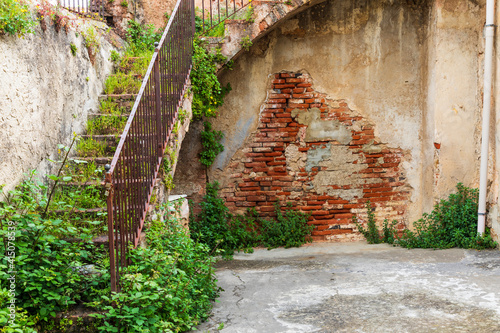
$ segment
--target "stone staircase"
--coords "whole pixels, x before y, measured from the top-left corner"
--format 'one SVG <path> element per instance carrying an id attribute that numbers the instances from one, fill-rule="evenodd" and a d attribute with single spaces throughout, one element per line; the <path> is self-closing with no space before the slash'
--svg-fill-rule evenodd
<path id="1" fill-rule="evenodd" d="M 135 100 L 139 86 L 145 73 L 134 68 L 134 62 L 143 61 L 143 58 L 122 58 L 119 63 L 115 65 L 114 75 L 120 74 L 136 84 L 133 89 L 127 88 L 119 93 L 105 94 L 109 88 L 105 89 L 104 94 L 99 97 L 101 107 L 97 113 L 89 115 L 87 133 L 78 138 L 76 144 L 77 156 L 71 159 L 63 170 L 62 177 L 71 177 L 71 181 L 64 182 L 57 189 L 55 195 L 61 198 L 72 197 L 79 197 L 79 202 L 74 202 L 72 206 L 65 209 L 52 210 L 51 213 L 60 215 L 73 221 L 92 221 L 94 226 L 91 232 L 94 237 L 94 243 L 107 245 L 108 241 L 107 230 L 106 197 L 102 185 L 106 165 L 111 163 L 122 133 Z"/>

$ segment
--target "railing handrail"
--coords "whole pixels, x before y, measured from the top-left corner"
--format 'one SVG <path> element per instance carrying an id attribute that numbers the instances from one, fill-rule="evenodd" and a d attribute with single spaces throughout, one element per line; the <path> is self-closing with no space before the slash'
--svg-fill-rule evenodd
<path id="1" fill-rule="evenodd" d="M 220 1 L 217 1 L 217 20 L 213 19 L 215 14 L 212 12 L 216 9 L 212 7 L 212 1 L 214 0 L 202 0 L 202 9 L 201 7 L 202 15 L 202 33 L 205 34 L 234 16 L 249 5 L 251 4 L 252 0 L 228 0 L 225 1 L 225 11 L 224 16 L 221 20 Z M 205 8 L 205 1 L 208 1 L 210 5 L 209 8 Z M 232 4 L 233 8 L 231 14 L 227 14 Z M 208 11 L 207 17 L 205 17 L 205 12 Z M 207 29 L 205 29 L 205 25 L 207 25 Z"/>
<path id="2" fill-rule="evenodd" d="M 105 9 L 105 0 L 57 0 L 57 3 L 62 7 L 70 11 L 78 14 L 84 16 L 88 16 L 92 17 L 96 14 L 99 16 L 104 17 Z"/>

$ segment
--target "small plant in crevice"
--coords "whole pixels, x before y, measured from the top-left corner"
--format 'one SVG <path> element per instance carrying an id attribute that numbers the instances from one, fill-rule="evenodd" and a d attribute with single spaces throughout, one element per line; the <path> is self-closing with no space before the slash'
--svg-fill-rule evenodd
<path id="1" fill-rule="evenodd" d="M 93 65 L 95 62 L 95 57 L 99 48 L 101 44 L 100 37 L 98 32 L 94 27 L 90 26 L 85 30 L 81 31 L 82 36 L 84 40 L 84 43 L 88 51 L 90 61 Z"/>
<path id="2" fill-rule="evenodd" d="M 221 131 L 216 131 L 212 130 L 212 126 L 209 122 L 205 121 L 204 124 L 204 129 L 201 133 L 201 141 L 203 149 L 200 155 L 200 162 L 204 165 L 208 167 L 212 165 L 214 161 L 218 154 L 224 150 L 224 146 L 220 142 L 224 136 Z"/>
<path id="3" fill-rule="evenodd" d="M 353 223 L 356 225 L 359 231 L 366 239 L 369 244 L 376 244 L 381 243 L 381 237 L 377 228 L 375 219 L 374 210 L 369 200 L 366 205 L 368 218 L 367 224 L 366 228 L 358 221 L 355 215 L 352 216 Z"/>
<path id="4" fill-rule="evenodd" d="M 122 0 L 120 4 L 123 8 L 128 8 L 128 2 L 126 0 Z"/>
<path id="5" fill-rule="evenodd" d="M 75 44 L 71 43 L 70 46 L 70 50 L 72 55 L 75 56 L 76 56 L 77 52 L 77 48 Z"/>
<path id="6" fill-rule="evenodd" d="M 254 23 L 255 21 L 254 17 L 253 19 L 254 11 L 254 7 L 250 4 L 247 8 L 245 12 L 244 19 L 246 22 L 250 23 Z"/>
<path id="7" fill-rule="evenodd" d="M 242 38 L 240 42 L 240 45 L 244 50 L 249 51 L 250 48 L 253 44 L 249 36 L 246 36 Z"/>

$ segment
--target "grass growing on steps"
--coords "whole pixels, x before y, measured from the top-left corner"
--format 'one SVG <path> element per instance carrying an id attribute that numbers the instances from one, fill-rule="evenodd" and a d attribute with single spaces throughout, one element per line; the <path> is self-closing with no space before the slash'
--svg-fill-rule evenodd
<path id="1" fill-rule="evenodd" d="M 104 93 L 109 95 L 118 94 L 137 94 L 141 85 L 141 81 L 130 75 L 120 72 L 119 72 L 114 75 L 107 78 L 105 85 Z"/>
<path id="2" fill-rule="evenodd" d="M 95 118 L 88 121 L 87 129 L 88 135 L 98 135 L 117 134 L 123 132 L 123 130 L 127 121 L 127 117 L 120 116 L 116 116 L 110 115 L 112 116 L 101 117 Z"/>

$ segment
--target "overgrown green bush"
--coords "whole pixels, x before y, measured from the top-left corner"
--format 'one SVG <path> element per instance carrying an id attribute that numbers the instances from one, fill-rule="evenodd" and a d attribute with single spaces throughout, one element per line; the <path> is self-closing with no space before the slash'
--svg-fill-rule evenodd
<path id="1" fill-rule="evenodd" d="M 155 27 L 151 24 L 147 25 L 143 25 L 133 20 L 128 20 L 128 27 L 126 31 L 127 35 L 127 41 L 130 45 L 128 47 L 132 49 L 132 52 L 139 52 L 147 50 L 152 52 L 155 48 L 154 43 L 159 41 L 161 38 L 161 32 L 155 31 Z"/>
<path id="2" fill-rule="evenodd" d="M 219 292 L 214 275 L 213 265 L 214 259 L 211 255 L 207 246 L 193 241 L 175 218 L 170 217 L 166 222 L 153 221 L 146 232 L 148 248 L 138 248 L 132 251 L 129 258 L 131 263 L 124 271 L 121 276 L 122 288 L 121 292 L 112 294 L 111 297 L 103 296 L 101 301 L 94 303 L 104 312 L 95 316 L 103 319 L 105 324 L 98 329 L 104 332 L 180 332 L 194 328 L 197 324 L 206 319 L 212 306 L 212 301 L 218 296 Z"/>
<path id="3" fill-rule="evenodd" d="M 217 72 L 217 63 L 224 63 L 226 60 L 220 52 L 211 53 L 206 50 L 204 43 L 201 39 L 195 38 L 193 45 L 193 65 L 190 77 L 192 86 L 193 98 L 192 110 L 194 119 L 201 119 L 203 116 L 208 117 L 213 117 L 217 115 L 217 110 L 223 103 L 223 98 L 231 89 L 229 84 L 225 87 L 221 86 L 216 74 Z"/>
<path id="4" fill-rule="evenodd" d="M 398 241 L 398 245 L 408 248 L 413 248 L 417 247 L 426 248 L 441 248 L 441 249 L 454 247 L 480 249 L 497 247 L 497 243 L 493 241 L 488 230 L 482 237 L 477 234 L 478 190 L 467 187 L 460 183 L 457 186 L 457 193 L 450 194 L 447 200 L 442 200 L 434 206 L 433 211 L 429 214 L 424 214 L 422 218 L 414 223 L 415 231 L 405 230 L 402 237 Z"/>
<path id="5" fill-rule="evenodd" d="M 282 246 L 286 248 L 295 247 L 299 247 L 306 242 L 310 242 L 313 240 L 309 237 L 314 227 L 315 226 L 307 224 L 309 215 L 298 211 L 292 210 L 291 204 L 287 204 L 288 209 L 283 214 L 278 200 L 275 205 L 276 220 L 268 220 L 262 219 L 261 222 L 262 226 L 261 231 L 261 241 L 263 245 L 269 248 L 274 248 Z"/>
<path id="6" fill-rule="evenodd" d="M 176 220 L 171 219 L 166 222 L 153 221 L 146 232 L 148 248 L 138 248 L 131 251 L 129 259 L 131 264 L 121 272 L 122 290 L 118 293 L 110 293 L 109 257 L 106 249 L 95 246 L 91 241 L 91 229 L 83 227 L 77 228 L 53 214 L 44 214 L 50 188 L 35 179 L 33 174 L 0 202 L 1 235 L 4 244 L 0 256 L 0 332 L 24 332 L 49 331 L 58 326 L 53 319 L 57 313 L 66 311 L 77 305 L 83 305 L 100 311 L 96 316 L 102 332 L 178 332 L 191 329 L 208 316 L 213 302 L 219 292 L 214 275 L 213 263 L 215 259 L 207 246 L 193 241 Z M 10 278 L 14 269 L 16 280 L 16 323 L 8 323 Z M 82 274 L 82 270 L 89 270 L 99 273 L 92 275 Z"/>
<path id="7" fill-rule="evenodd" d="M 191 216 L 190 227 L 192 237 L 212 249 L 221 249 L 223 256 L 230 256 L 236 251 L 251 252 L 253 247 L 261 245 L 271 248 L 282 246 L 287 247 L 298 247 L 307 242 L 312 241 L 309 237 L 314 227 L 307 224 L 309 215 L 293 210 L 289 206 L 286 212 L 282 214 L 279 202 L 275 204 L 276 220 L 267 220 L 260 218 L 254 209 L 249 209 L 246 215 L 232 215 L 218 194 L 219 186 L 217 182 L 207 184 L 205 199 L 200 203 L 201 212 L 197 217 Z"/>
<path id="8" fill-rule="evenodd" d="M 429 214 L 423 214 L 423 217 L 414 223 L 415 231 L 407 230 L 403 230 L 401 237 L 398 237 L 395 228 L 396 221 L 390 223 L 386 220 L 384 223 L 382 235 L 377 230 L 371 206 L 367 205 L 369 217 L 368 229 L 365 229 L 354 219 L 360 231 L 370 243 L 377 243 L 382 242 L 393 243 L 406 248 L 430 248 L 443 249 L 455 247 L 477 249 L 495 248 L 498 244 L 491 238 L 488 228 L 483 236 L 478 235 L 477 230 L 478 190 L 467 187 L 460 183 L 457 183 L 457 193 L 450 194 L 447 200 L 442 200 L 434 206 L 433 211 Z"/>
<path id="9" fill-rule="evenodd" d="M 200 162 L 204 165 L 208 167 L 212 165 L 217 155 L 224 150 L 224 146 L 220 142 L 224 136 L 221 131 L 216 131 L 212 130 L 212 126 L 209 122 L 205 121 L 204 124 L 204 129 L 201 133 L 201 141 L 203 149 L 200 155 Z"/>
<path id="10" fill-rule="evenodd" d="M 33 17 L 31 11 L 27 2 L 22 0 L 0 0 L 0 34 L 6 34 L 15 35 L 17 34 L 22 35 L 33 32 L 33 27 L 36 23 L 36 21 Z"/>
<path id="11" fill-rule="evenodd" d="M 15 291 L 17 311 L 21 315 L 16 317 L 17 325 L 31 327 L 43 325 L 55 317 L 57 312 L 64 311 L 77 304 L 90 301 L 95 294 L 95 290 L 106 290 L 109 280 L 108 269 L 102 259 L 102 251 L 98 250 L 90 241 L 90 233 L 88 228 L 76 228 L 66 221 L 53 215 L 44 213 L 48 198 L 48 188 L 34 178 L 35 173 L 31 173 L 29 178 L 8 194 L 0 204 L 1 235 L 4 247 L 0 253 L 0 288 L 3 294 L 10 287 L 9 278 L 15 274 L 10 271 L 15 270 L 16 287 Z M 100 276 L 88 276 L 80 273 L 81 267 L 93 263 Z M 10 300 L 0 296 L 0 308 L 4 310 Z M 1 318 L 0 327 L 9 324 Z M 66 239 L 80 239 L 76 242 L 71 242 Z M 12 262 L 11 253 L 15 253 L 15 258 Z"/>

